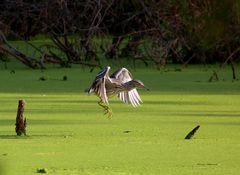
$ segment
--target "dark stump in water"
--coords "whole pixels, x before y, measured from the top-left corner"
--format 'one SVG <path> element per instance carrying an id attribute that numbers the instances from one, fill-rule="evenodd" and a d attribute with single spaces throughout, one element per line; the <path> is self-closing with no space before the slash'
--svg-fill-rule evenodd
<path id="1" fill-rule="evenodd" d="M 18 136 L 21 136 L 22 134 L 26 135 L 26 118 L 24 118 L 23 114 L 24 112 L 25 104 L 24 100 L 19 100 L 18 108 L 17 112 L 16 121 L 16 125 L 15 123 L 16 127 L 15 130 Z"/>

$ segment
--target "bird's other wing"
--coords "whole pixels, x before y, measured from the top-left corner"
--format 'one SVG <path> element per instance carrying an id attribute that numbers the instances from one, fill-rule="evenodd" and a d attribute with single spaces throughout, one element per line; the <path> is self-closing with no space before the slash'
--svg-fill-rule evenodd
<path id="1" fill-rule="evenodd" d="M 140 101 L 142 104 L 142 101 L 138 93 L 136 88 L 134 89 L 132 89 L 132 90 L 128 92 L 128 94 L 130 98 L 129 97 L 131 104 L 135 107 L 136 107 L 140 105 Z"/>
<path id="2" fill-rule="evenodd" d="M 90 88 L 88 92 L 91 93 L 91 92 L 95 92 L 101 99 L 103 103 L 107 103 L 108 105 L 108 98 L 106 93 L 105 82 L 110 80 L 109 76 L 108 72 L 109 74 L 110 67 L 107 67 L 105 68 L 98 73 Z"/>
<path id="3" fill-rule="evenodd" d="M 118 94 L 118 96 L 122 102 L 123 101 L 125 103 L 131 103 L 133 107 L 136 107 L 140 105 L 140 101 L 141 103 L 142 101 L 136 89 L 132 89 L 131 91 L 126 92 L 122 92 Z"/>
<path id="4" fill-rule="evenodd" d="M 119 69 L 113 73 L 110 77 L 113 78 L 120 80 L 122 83 L 125 83 L 132 80 L 132 76 L 130 72 L 125 68 L 121 68 Z"/>
<path id="5" fill-rule="evenodd" d="M 119 99 L 125 103 L 130 103 L 135 107 L 139 106 L 142 101 L 136 89 L 132 89 L 131 91 L 127 92 L 120 92 L 118 95 Z M 123 83 L 125 83 L 132 80 L 132 76 L 130 72 L 125 68 L 120 68 L 120 69 L 114 72 L 110 77 L 113 78 L 120 80 Z"/>

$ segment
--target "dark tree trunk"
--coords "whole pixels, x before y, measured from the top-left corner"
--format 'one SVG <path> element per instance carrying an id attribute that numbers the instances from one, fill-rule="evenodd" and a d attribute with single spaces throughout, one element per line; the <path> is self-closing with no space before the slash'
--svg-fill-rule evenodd
<path id="1" fill-rule="evenodd" d="M 120 45 L 121 44 L 124 38 L 125 37 L 119 36 L 118 37 L 114 37 L 113 36 L 112 43 L 109 50 L 108 50 L 106 54 L 109 58 L 113 58 L 118 56 L 119 52 L 118 54 Z"/>
<path id="2" fill-rule="evenodd" d="M 15 130 L 18 136 L 22 135 L 22 134 L 26 135 L 26 118 L 24 118 L 23 114 L 25 106 L 25 104 L 24 100 L 19 100 L 18 108 L 17 112 L 16 121 L 16 126 Z"/>
<path id="3" fill-rule="evenodd" d="M 237 79 L 236 74 L 236 72 L 234 64 L 232 59 L 230 59 L 230 63 L 232 71 L 233 80 L 236 80 Z"/>
<path id="4" fill-rule="evenodd" d="M 215 81 L 219 81 L 219 78 L 217 73 L 214 69 L 213 71 L 213 74 L 212 75 L 208 81 L 210 82 Z"/>

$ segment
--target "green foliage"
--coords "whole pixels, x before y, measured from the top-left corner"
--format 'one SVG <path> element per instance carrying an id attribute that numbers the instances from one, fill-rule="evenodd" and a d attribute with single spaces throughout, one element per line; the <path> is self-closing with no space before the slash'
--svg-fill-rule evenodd
<path id="1" fill-rule="evenodd" d="M 10 74 L 10 70 L 0 70 L 1 77 L 0 96 L 0 125 L 1 129 L 0 138 L 0 168 L 4 166 L 4 175 L 29 175 L 36 174 L 36 169 L 46 169 L 48 174 L 64 175 L 75 174 L 89 174 L 93 175 L 108 174 L 173 174 L 184 175 L 188 174 L 229 175 L 239 174 L 239 153 L 240 135 L 239 131 L 240 113 L 239 108 L 240 102 L 239 81 L 232 82 L 229 76 L 230 72 L 229 68 L 223 69 L 219 74 L 219 81 L 209 83 L 208 79 L 212 72 L 213 67 L 200 66 L 184 69 L 180 72 L 175 70 L 180 68 L 177 66 L 170 66 L 163 71 L 158 71 L 151 69 L 139 69 L 131 72 L 135 78 L 141 79 L 152 91 L 139 90 L 143 103 L 142 107 L 134 108 L 121 102 L 116 98 L 111 98 L 110 102 L 113 112 L 113 117 L 110 121 L 103 113 L 102 109 L 97 104 L 98 99 L 95 95 L 88 96 L 83 93 L 84 89 L 90 85 L 95 75 L 100 70 L 94 70 L 92 74 L 87 70 L 80 70 L 78 66 L 70 69 L 48 69 L 44 71 L 21 68 L 15 70 L 15 74 Z M 18 99 L 25 99 L 26 103 L 24 115 L 28 120 L 28 137 L 15 137 L 14 127 Z M 187 141 L 183 138 L 189 130 L 198 124 L 202 126 L 193 139 Z M 48 77 L 47 81 L 39 81 L 40 76 Z M 68 81 L 62 81 L 62 76 L 68 76 Z"/>
<path id="2" fill-rule="evenodd" d="M 229 55 L 233 53 L 233 52 L 239 47 L 235 46 L 239 44 L 239 28 L 240 24 L 239 17 L 239 1 L 230 1 L 224 0 L 218 1 L 214 0 L 212 1 L 206 0 L 201 1 L 179 1 L 179 21 L 183 26 L 174 29 L 178 36 L 178 38 L 183 37 L 185 43 L 182 43 L 184 49 L 187 45 L 188 52 L 192 52 L 194 60 L 198 62 L 221 62 L 227 59 Z M 239 52 L 234 57 L 235 61 L 239 61 Z"/>

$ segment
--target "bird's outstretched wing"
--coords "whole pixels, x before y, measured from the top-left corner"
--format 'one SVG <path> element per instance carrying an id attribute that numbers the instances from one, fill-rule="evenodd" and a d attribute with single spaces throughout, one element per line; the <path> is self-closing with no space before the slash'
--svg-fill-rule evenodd
<path id="1" fill-rule="evenodd" d="M 108 75 L 110 68 L 111 67 L 107 67 L 105 68 L 98 73 L 89 90 L 88 89 L 88 93 L 90 93 L 95 92 L 101 99 L 103 103 L 107 103 L 108 105 L 108 97 L 107 97 L 105 85 L 106 81 L 110 81 L 109 74 Z"/>
<path id="2" fill-rule="evenodd" d="M 132 76 L 130 72 L 125 68 L 121 68 L 119 69 L 113 73 L 110 77 L 113 78 L 117 79 L 123 83 L 125 83 L 132 80 Z"/>
<path id="3" fill-rule="evenodd" d="M 137 107 L 142 101 L 136 89 L 136 88 L 133 89 L 127 92 L 120 92 L 118 95 L 119 98 L 125 103 L 129 103 L 129 102 L 135 107 Z M 120 82 L 124 84 L 125 83 L 132 80 L 132 76 L 130 72 L 125 68 L 121 68 L 116 71 L 109 77 L 113 78 L 118 79 Z"/>

